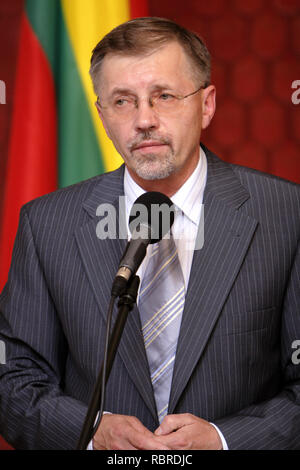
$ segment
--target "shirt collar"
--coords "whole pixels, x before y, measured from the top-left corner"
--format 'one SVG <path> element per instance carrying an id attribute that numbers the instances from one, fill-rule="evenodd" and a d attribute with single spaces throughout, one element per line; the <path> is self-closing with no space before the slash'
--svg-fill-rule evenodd
<path id="1" fill-rule="evenodd" d="M 191 175 L 176 193 L 170 198 L 175 205 L 194 223 L 198 225 L 199 223 L 204 190 L 207 176 L 207 162 L 204 150 L 200 146 L 199 159 L 197 166 Z M 126 166 L 125 168 L 124 177 L 124 192 L 126 199 L 126 215 L 128 220 L 131 209 L 135 201 L 141 194 L 145 193 L 145 190 L 136 183 L 131 176 Z"/>

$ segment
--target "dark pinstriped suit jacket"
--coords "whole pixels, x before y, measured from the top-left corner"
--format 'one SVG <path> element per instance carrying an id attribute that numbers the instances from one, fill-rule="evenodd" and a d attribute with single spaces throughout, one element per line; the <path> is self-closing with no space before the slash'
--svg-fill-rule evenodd
<path id="1" fill-rule="evenodd" d="M 205 148 L 208 159 L 208 178 L 204 197 L 205 247 L 195 252 L 180 333 L 170 400 L 169 413 L 189 412 L 215 423 L 222 431 L 230 449 L 300 449 L 300 366 L 292 363 L 293 342 L 300 339 L 300 254 L 297 248 L 300 232 L 300 191 L 297 185 L 248 169 L 224 163 Z M 7 365 L 0 365 L 0 433 L 17 448 L 50 449 L 66 449 L 75 448 L 102 358 L 106 315 L 112 281 L 125 246 L 126 240 L 99 240 L 96 236 L 96 209 L 100 203 L 116 203 L 118 195 L 123 194 L 123 167 L 115 172 L 103 175 L 43 197 L 28 204 L 22 209 L 9 280 L 1 296 L 0 337 L 6 343 Z M 154 401 L 137 308 L 129 316 L 108 385 L 106 409 L 116 413 L 135 415 L 152 431 L 158 426 Z"/>

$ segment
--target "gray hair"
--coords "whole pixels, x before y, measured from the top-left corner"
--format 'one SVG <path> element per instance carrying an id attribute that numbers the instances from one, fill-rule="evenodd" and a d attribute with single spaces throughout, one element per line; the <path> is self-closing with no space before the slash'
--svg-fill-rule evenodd
<path id="1" fill-rule="evenodd" d="M 90 74 L 96 95 L 98 94 L 97 87 L 97 83 L 102 62 L 105 56 L 110 53 L 129 55 L 140 55 L 152 52 L 169 42 L 176 41 L 180 44 L 191 61 L 192 68 L 195 73 L 197 80 L 202 80 L 207 87 L 210 83 L 210 55 L 208 50 L 202 39 L 194 33 L 179 25 L 173 21 L 168 19 L 153 17 L 143 17 L 134 19 L 119 25 L 102 38 L 93 50 L 91 60 Z"/>

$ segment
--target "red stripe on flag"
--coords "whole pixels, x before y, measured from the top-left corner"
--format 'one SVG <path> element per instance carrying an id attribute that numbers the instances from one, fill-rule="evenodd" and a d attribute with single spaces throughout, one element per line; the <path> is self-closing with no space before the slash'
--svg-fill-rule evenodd
<path id="1" fill-rule="evenodd" d="M 6 281 L 10 263 L 13 244 L 17 229 L 20 207 L 30 200 L 56 189 L 57 185 L 57 135 L 55 93 L 54 83 L 49 64 L 42 48 L 30 25 L 25 14 L 22 19 L 20 38 L 20 45 L 17 66 L 13 113 L 7 167 L 0 246 L 1 269 L 0 274 L 0 292 Z"/>
<path id="2" fill-rule="evenodd" d="M 15 450 L 5 441 L 4 440 L 4 439 L 0 437 L 0 450 Z"/>
<path id="3" fill-rule="evenodd" d="M 132 19 L 134 18 L 147 16 L 149 15 L 148 2 L 147 0 L 130 0 L 130 18 Z"/>

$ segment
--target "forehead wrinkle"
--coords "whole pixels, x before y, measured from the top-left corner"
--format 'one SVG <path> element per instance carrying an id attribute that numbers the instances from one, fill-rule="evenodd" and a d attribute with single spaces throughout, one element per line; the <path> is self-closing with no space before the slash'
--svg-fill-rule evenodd
<path id="1" fill-rule="evenodd" d="M 117 86 L 113 88 L 110 94 L 112 96 L 119 94 L 132 94 L 133 92 L 130 88 L 126 87 L 121 87 Z"/>
<path id="2" fill-rule="evenodd" d="M 117 94 L 136 94 L 136 88 L 134 89 L 129 88 L 131 87 L 116 86 L 111 92 L 111 96 L 113 96 Z M 171 90 L 175 88 L 169 84 L 165 83 L 159 84 L 161 83 L 154 83 L 149 86 L 151 92 L 152 91 Z"/>

